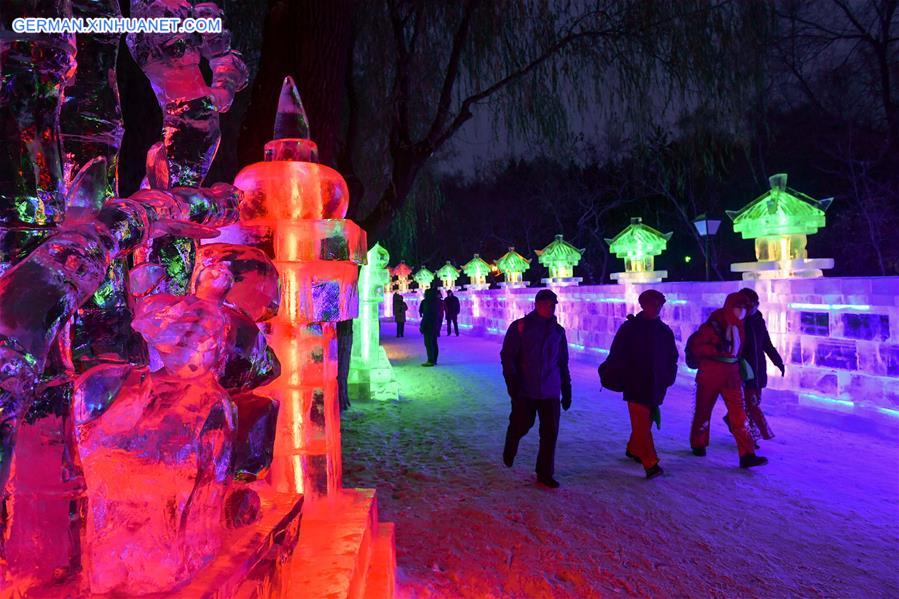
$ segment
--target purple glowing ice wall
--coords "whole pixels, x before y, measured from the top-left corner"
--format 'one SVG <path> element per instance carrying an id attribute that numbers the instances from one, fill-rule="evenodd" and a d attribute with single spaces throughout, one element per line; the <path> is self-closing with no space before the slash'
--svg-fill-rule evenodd
<path id="1" fill-rule="evenodd" d="M 798 280 L 658 283 L 650 286 L 663 292 L 668 300 L 662 316 L 673 328 L 683 358 L 683 345 L 690 333 L 704 321 L 712 310 L 723 305 L 725 295 L 749 284 L 758 292 L 761 299 L 760 311 L 764 314 L 774 342 L 787 364 L 786 377 L 770 376 L 769 387 L 793 393 L 799 402 L 822 408 L 865 415 L 899 417 L 899 303 L 899 277 Z M 648 285 L 603 285 L 556 288 L 560 301 L 557 312 L 561 324 L 566 327 L 571 350 L 599 362 L 606 356 L 615 332 L 628 313 L 638 312 L 637 297 Z M 531 310 L 536 289 L 507 289 L 459 293 L 462 307 L 458 325 L 472 334 L 503 336 L 510 322 Z M 415 294 L 406 294 L 410 321 L 417 319 L 419 297 Z M 681 368 L 686 382 L 694 375 L 681 361 Z"/>

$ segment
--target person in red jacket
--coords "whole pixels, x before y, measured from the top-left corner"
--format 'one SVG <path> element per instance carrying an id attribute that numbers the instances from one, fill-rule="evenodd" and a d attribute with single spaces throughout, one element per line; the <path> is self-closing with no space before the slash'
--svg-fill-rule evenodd
<path id="1" fill-rule="evenodd" d="M 697 375 L 696 405 L 691 429 L 690 442 L 694 456 L 705 456 L 709 441 L 711 413 L 719 395 L 723 398 L 727 408 L 727 416 L 738 447 L 741 468 L 747 468 L 767 464 L 768 459 L 754 454 L 755 446 L 748 427 L 743 400 L 743 377 L 740 360 L 742 346 L 745 339 L 743 322 L 750 306 L 747 297 L 740 293 L 732 293 L 727 296 L 724 307 L 713 312 L 708 319 L 691 338 L 688 350 L 700 361 Z"/>

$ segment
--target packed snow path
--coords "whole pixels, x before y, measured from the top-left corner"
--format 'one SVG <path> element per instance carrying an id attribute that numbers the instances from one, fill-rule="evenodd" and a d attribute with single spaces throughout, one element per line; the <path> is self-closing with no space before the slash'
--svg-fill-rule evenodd
<path id="1" fill-rule="evenodd" d="M 641 467 L 623 456 L 629 427 L 626 407 L 618 394 L 600 390 L 595 363 L 572 362 L 574 396 L 572 410 L 563 413 L 556 462 L 556 477 L 563 486 L 554 491 L 534 484 L 537 426 L 523 441 L 513 469 L 503 467 L 501 453 L 509 407 L 499 364 L 500 343 L 492 339 L 441 336 L 439 367 L 421 368 L 425 349 L 414 325 L 407 326 L 407 338 L 394 339 L 393 324 L 384 324 L 381 333 L 400 382 L 400 402 L 357 402 L 343 418 L 344 485 L 378 488 L 382 519 L 396 522 L 400 596 L 406 597 L 595 597 L 618 596 L 691 597 L 899 597 L 899 452 L 894 435 L 851 432 L 779 408 L 773 396 L 763 399 L 777 438 L 763 443 L 760 453 L 770 458 L 770 465 L 751 471 L 738 469 L 735 443 L 723 424 L 724 404 L 718 401 L 712 423 L 712 439 L 707 458 L 692 457 L 687 439 L 692 408 L 691 387 L 673 387 L 663 407 L 662 430 L 653 432 L 665 475 L 647 482 Z"/>

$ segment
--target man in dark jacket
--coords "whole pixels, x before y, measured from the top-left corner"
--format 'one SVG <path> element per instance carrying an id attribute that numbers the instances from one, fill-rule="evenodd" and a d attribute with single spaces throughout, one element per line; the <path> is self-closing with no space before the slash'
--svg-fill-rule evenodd
<path id="1" fill-rule="evenodd" d="M 782 377 L 785 373 L 784 362 L 771 340 L 764 318 L 758 310 L 759 304 L 759 296 L 754 290 L 747 288 L 739 290 L 750 302 L 748 313 L 744 323 L 745 339 L 742 350 L 742 356 L 749 364 L 754 374 L 754 378 L 744 382 L 744 401 L 751 434 L 755 440 L 762 438 L 766 440 L 773 438 L 774 434 L 760 408 L 761 393 L 767 384 L 767 370 L 766 355 L 781 372 Z"/>
<path id="2" fill-rule="evenodd" d="M 564 328 L 559 325 L 554 315 L 557 302 L 556 294 L 545 288 L 535 297 L 535 310 L 512 323 L 505 336 L 501 353 L 503 374 L 511 401 L 511 410 L 503 455 L 505 466 L 512 467 L 520 440 L 533 426 L 538 415 L 540 420 L 539 430 L 540 440 L 536 468 L 538 482 L 554 489 L 560 485 L 554 478 L 554 456 L 560 421 L 560 407 L 567 411 L 571 404 L 571 381 L 568 364 L 568 346 Z"/>
<path id="3" fill-rule="evenodd" d="M 444 301 L 445 313 L 447 325 L 447 336 L 452 335 L 452 328 L 455 327 L 455 335 L 459 337 L 459 333 L 457 319 L 460 312 L 460 301 L 454 294 L 452 290 L 448 290 L 446 299 Z"/>
<path id="4" fill-rule="evenodd" d="M 437 339 L 442 323 L 443 312 L 442 301 L 439 296 L 437 290 L 433 288 L 429 288 L 425 290 L 423 300 L 420 305 L 419 310 L 421 318 L 419 330 L 422 333 L 427 354 L 427 361 L 421 365 L 427 367 L 432 367 L 437 364 L 438 352 L 438 344 Z"/>
<path id="5" fill-rule="evenodd" d="M 624 454 L 643 465 L 648 480 L 663 473 L 654 446 L 651 429 L 653 415 L 660 422 L 659 409 L 667 390 L 676 381 L 678 353 L 673 332 L 660 318 L 660 313 L 665 301 L 664 295 L 657 290 L 647 290 L 640 294 L 638 301 L 643 311 L 635 316 L 630 315 L 617 332 L 611 346 L 607 362 L 620 372 L 616 375 L 624 382 L 623 398 L 627 402 L 632 431 Z"/>
<path id="6" fill-rule="evenodd" d="M 401 294 L 397 292 L 393 297 L 393 311 L 396 324 L 396 337 L 400 338 L 404 336 L 404 330 L 406 319 L 406 314 L 408 307 Z"/>

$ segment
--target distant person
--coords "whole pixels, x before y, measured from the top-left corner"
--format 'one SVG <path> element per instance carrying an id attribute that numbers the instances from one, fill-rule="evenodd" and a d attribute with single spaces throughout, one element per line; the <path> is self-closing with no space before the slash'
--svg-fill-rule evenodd
<path id="1" fill-rule="evenodd" d="M 535 310 L 512 323 L 505 336 L 501 352 L 503 374 L 511 402 L 511 410 L 502 459 L 507 467 L 512 467 L 521 438 L 531 429 L 539 415 L 539 449 L 536 465 L 537 481 L 548 487 L 556 489 L 560 485 L 554 478 L 554 457 L 559 428 L 560 408 L 569 409 L 572 397 L 566 333 L 554 316 L 557 300 L 556 294 L 547 288 L 536 293 Z"/>
<path id="2" fill-rule="evenodd" d="M 748 363 L 755 376 L 744 383 L 744 403 L 752 438 L 756 441 L 760 438 L 767 440 L 774 438 L 774 434 L 760 407 L 762 389 L 767 386 L 767 368 L 766 355 L 777 368 L 785 375 L 785 368 L 783 360 L 771 341 L 763 315 L 758 311 L 759 297 L 755 291 L 749 288 L 739 290 L 750 302 L 748 314 L 744 323 L 745 335 L 745 342 L 742 349 L 742 356 Z"/>
<path id="3" fill-rule="evenodd" d="M 421 318 L 419 329 L 424 338 L 424 342 L 427 354 L 427 361 L 421 365 L 427 367 L 432 367 L 437 364 L 438 354 L 438 344 L 437 339 L 442 323 L 443 312 L 442 301 L 439 296 L 438 291 L 434 288 L 427 288 L 424 293 L 424 297 L 420 305 L 419 310 Z"/>
<path id="4" fill-rule="evenodd" d="M 396 324 L 396 337 L 400 338 L 404 337 L 404 330 L 408 306 L 400 293 L 395 293 L 393 297 L 393 311 Z"/>
<path id="5" fill-rule="evenodd" d="M 741 360 L 742 348 L 745 342 L 744 320 L 748 312 L 749 300 L 741 293 L 731 293 L 726 298 L 724 307 L 713 312 L 705 322 L 687 341 L 688 365 L 692 362 L 698 363 L 696 401 L 690 439 L 693 455 L 705 457 L 710 435 L 710 418 L 719 394 L 727 406 L 727 417 L 732 433 L 736 440 L 742 468 L 765 465 L 769 460 L 754 453 L 755 446 L 748 428 L 743 402 L 743 379 L 751 378 L 752 373 Z"/>
<path id="6" fill-rule="evenodd" d="M 629 315 L 614 337 L 607 360 L 600 367 L 600 374 L 604 385 L 613 390 L 623 391 L 623 399 L 627 402 L 631 425 L 631 434 L 625 450 L 626 456 L 642 464 L 647 480 L 663 474 L 654 445 L 651 428 L 653 419 L 660 426 L 660 408 L 667 390 L 676 381 L 678 353 L 673 332 L 660 318 L 661 309 L 665 303 L 665 296 L 657 290 L 645 290 L 638 298 L 642 311 L 635 316 Z"/>
<path id="7" fill-rule="evenodd" d="M 460 302 L 457 296 L 455 296 L 452 290 L 448 290 L 446 299 L 444 301 L 447 326 L 447 336 L 452 335 L 452 328 L 455 327 L 455 335 L 459 337 L 458 324 L 457 319 L 460 312 Z"/>

